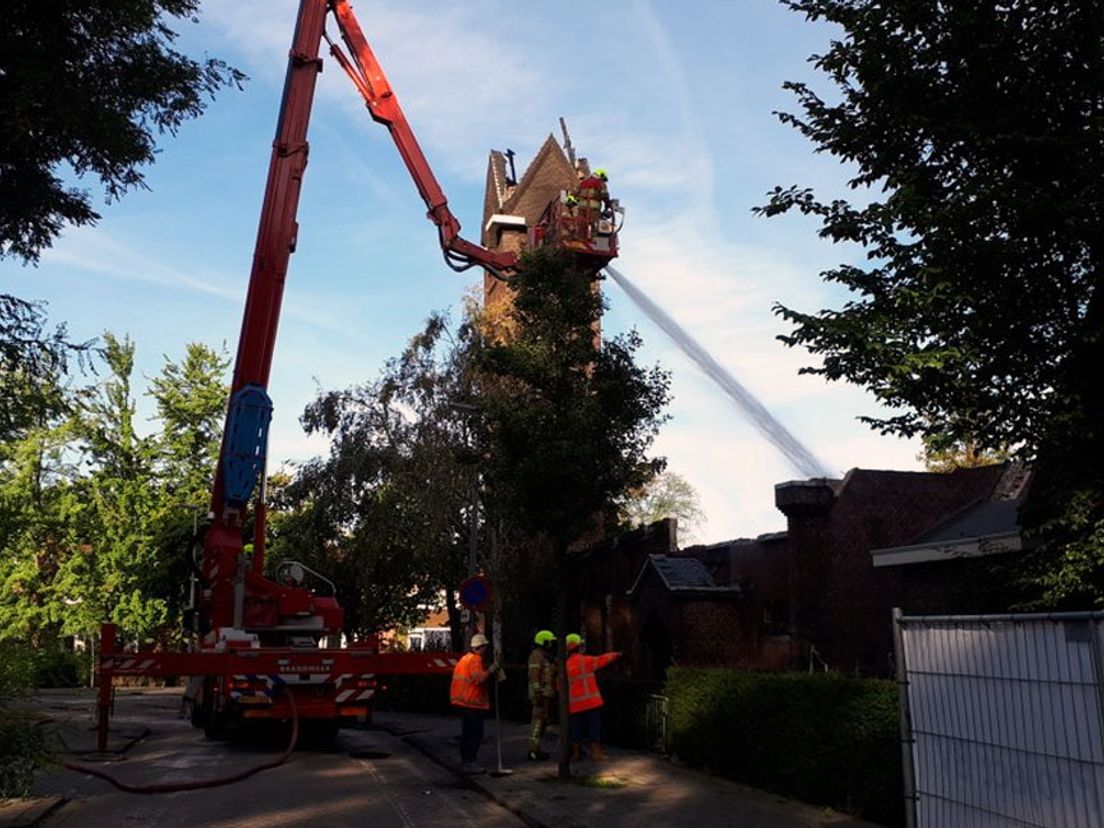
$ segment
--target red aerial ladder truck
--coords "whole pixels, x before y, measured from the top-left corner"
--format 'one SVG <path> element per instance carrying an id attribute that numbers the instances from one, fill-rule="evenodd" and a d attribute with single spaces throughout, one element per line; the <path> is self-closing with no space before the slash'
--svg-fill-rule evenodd
<path id="1" fill-rule="evenodd" d="M 335 725 L 367 715 L 377 675 L 450 672 L 455 654 L 379 653 L 373 645 L 338 649 L 320 646 L 339 639 L 344 615 L 334 596 L 333 584 L 301 563 L 285 561 L 266 574 L 264 479 L 268 428 L 273 407 L 267 391 L 288 264 L 296 243 L 298 198 L 308 158 L 307 131 L 323 40 L 363 97 L 373 119 L 387 126 L 436 227 L 446 262 L 457 271 L 478 266 L 505 280 L 518 268 L 517 254 L 489 250 L 466 240 L 382 70 L 346 0 L 301 0 L 271 157 L 207 527 L 196 566 L 192 605 L 185 618 L 196 640 L 192 652 L 119 652 L 113 625 L 104 624 L 99 669 L 99 748 L 105 750 L 114 675 L 186 675 L 201 683 L 193 698 L 193 722 L 216 731 L 240 718 L 317 720 Z M 593 274 L 617 254 L 616 231 L 609 222 L 585 229 L 564 204 L 553 202 L 529 234 L 532 245 L 555 244 L 582 258 Z M 348 53 L 330 38 L 325 23 L 331 14 Z M 252 544 L 246 544 L 243 531 L 251 508 L 254 526 Z M 318 585 L 328 584 L 328 596 Z"/>

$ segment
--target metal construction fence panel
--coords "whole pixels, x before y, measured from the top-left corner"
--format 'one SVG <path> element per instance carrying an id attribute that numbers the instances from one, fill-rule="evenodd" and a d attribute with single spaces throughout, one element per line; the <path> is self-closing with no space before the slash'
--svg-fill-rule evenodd
<path id="1" fill-rule="evenodd" d="M 895 612 L 897 672 L 900 689 L 908 825 L 921 828 L 1102 828 L 1104 817 L 1104 613 L 982 616 L 902 616 Z"/>
<path id="2" fill-rule="evenodd" d="M 667 753 L 669 748 L 668 729 L 668 697 L 657 694 L 651 694 L 648 698 L 646 708 L 646 718 L 645 727 L 649 749 L 661 753 Z"/>

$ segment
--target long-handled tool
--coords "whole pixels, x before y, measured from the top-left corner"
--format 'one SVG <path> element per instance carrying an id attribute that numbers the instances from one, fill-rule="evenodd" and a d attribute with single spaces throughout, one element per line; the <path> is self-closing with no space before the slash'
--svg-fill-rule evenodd
<path id="1" fill-rule="evenodd" d="M 497 769 L 489 771 L 490 777 L 504 777 L 512 774 L 514 770 L 503 767 L 502 754 L 501 719 L 499 700 L 499 685 L 504 676 L 500 667 L 498 672 L 493 678 L 494 686 L 495 732 L 497 755 Z M 493 636 L 496 656 L 501 657 L 501 645 L 500 618 L 496 612 L 495 624 Z"/>

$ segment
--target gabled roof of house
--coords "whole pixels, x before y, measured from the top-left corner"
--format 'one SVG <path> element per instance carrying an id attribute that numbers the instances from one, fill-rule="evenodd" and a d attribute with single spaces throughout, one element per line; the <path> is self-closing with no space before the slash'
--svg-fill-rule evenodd
<path id="1" fill-rule="evenodd" d="M 674 594 L 727 596 L 738 595 L 741 591 L 738 587 L 718 586 L 704 563 L 695 558 L 660 555 L 649 555 L 628 594 L 634 595 L 642 585 L 649 569 L 654 570 L 666 590 Z"/>

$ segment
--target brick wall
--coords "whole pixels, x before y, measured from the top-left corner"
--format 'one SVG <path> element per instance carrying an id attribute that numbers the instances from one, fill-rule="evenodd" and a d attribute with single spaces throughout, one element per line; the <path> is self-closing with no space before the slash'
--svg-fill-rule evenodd
<path id="1" fill-rule="evenodd" d="M 1004 468 L 995 466 L 975 469 L 962 469 L 949 474 L 853 470 L 841 481 L 804 481 L 776 486 L 776 503 L 788 517 L 787 547 L 794 564 L 791 579 L 792 614 L 795 632 L 802 640 L 814 644 L 832 668 L 845 672 L 884 674 L 889 670 L 892 649 L 891 610 L 905 595 L 902 568 L 873 568 L 870 550 L 905 544 L 976 499 L 989 497 Z M 951 570 L 943 579 L 956 577 Z M 930 588 L 939 591 L 938 580 Z"/>

